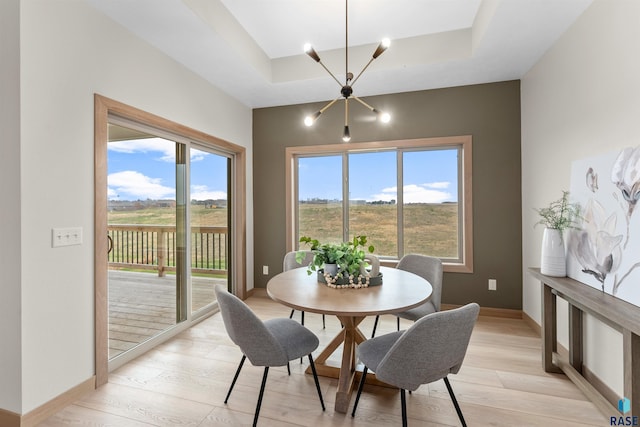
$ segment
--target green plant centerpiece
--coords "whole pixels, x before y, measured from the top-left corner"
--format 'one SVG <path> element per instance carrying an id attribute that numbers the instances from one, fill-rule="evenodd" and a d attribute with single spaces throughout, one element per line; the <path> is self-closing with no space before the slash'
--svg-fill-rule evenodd
<path id="1" fill-rule="evenodd" d="M 534 225 L 543 225 L 547 228 L 558 230 L 561 233 L 570 228 L 575 228 L 576 222 L 580 217 L 580 205 L 569 201 L 569 192 L 564 190 L 561 198 L 552 202 L 546 208 L 534 209 L 540 216 L 540 220 Z"/>
<path id="2" fill-rule="evenodd" d="M 367 245 L 367 237 L 359 235 L 354 237 L 351 241 L 336 244 L 324 243 L 306 236 L 300 237 L 300 242 L 309 245 L 314 255 L 312 262 L 306 267 L 309 275 L 317 271 L 319 281 L 326 283 L 329 287 L 336 288 L 348 287 L 361 288 L 382 283 L 382 275 L 378 273 L 378 262 L 376 257 L 372 255 L 375 249 L 373 245 Z M 301 264 L 305 257 L 304 252 L 297 252 L 296 257 L 297 262 Z M 368 260 L 375 260 L 376 264 L 370 275 L 366 270 L 370 265 Z M 335 265 L 335 271 L 330 271 L 330 265 Z"/>

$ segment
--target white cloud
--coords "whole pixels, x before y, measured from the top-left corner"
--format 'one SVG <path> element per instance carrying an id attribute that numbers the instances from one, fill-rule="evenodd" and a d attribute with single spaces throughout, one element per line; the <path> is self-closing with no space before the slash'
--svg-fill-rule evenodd
<path id="1" fill-rule="evenodd" d="M 442 190 L 449 187 L 449 183 L 443 182 L 435 182 L 437 183 L 417 184 L 404 185 L 403 199 L 405 203 L 441 203 L 454 200 L 452 193 Z M 383 188 L 381 192 L 373 195 L 367 200 L 372 201 L 381 200 L 383 201 L 398 200 L 397 187 Z"/>
<path id="2" fill-rule="evenodd" d="M 155 159 L 165 162 L 175 163 L 175 142 L 161 138 L 146 138 L 144 139 L 117 141 L 108 142 L 108 150 L 116 152 L 128 154 L 157 152 L 162 154 Z M 202 161 L 209 153 L 192 148 L 191 153 L 191 161 Z"/>
<path id="3" fill-rule="evenodd" d="M 175 142 L 160 138 L 146 138 L 144 139 L 116 141 L 107 143 L 108 150 L 116 152 L 129 154 L 138 153 L 142 153 L 157 152 L 161 153 L 159 160 L 170 162 L 175 161 Z"/>
<path id="4" fill-rule="evenodd" d="M 431 183 L 427 183 L 423 184 L 422 185 L 427 188 L 438 189 L 444 189 L 449 188 L 450 184 L 450 182 L 435 182 Z"/>
<path id="5" fill-rule="evenodd" d="M 175 188 L 164 186 L 161 183 L 161 179 L 148 177 L 136 171 L 123 171 L 108 175 L 108 194 L 111 199 L 117 197 L 122 200 L 137 199 L 175 199 Z"/>
<path id="6" fill-rule="evenodd" d="M 207 200 L 211 199 L 214 200 L 226 199 L 227 197 L 226 192 L 222 191 L 211 190 L 205 185 L 191 185 L 191 200 Z"/>

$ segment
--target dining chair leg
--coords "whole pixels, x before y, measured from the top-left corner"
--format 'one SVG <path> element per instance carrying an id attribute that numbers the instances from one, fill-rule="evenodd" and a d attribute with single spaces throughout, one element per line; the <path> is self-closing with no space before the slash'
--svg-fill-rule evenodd
<path id="1" fill-rule="evenodd" d="M 455 396 L 453 390 L 447 377 L 442 378 L 444 381 L 450 396 L 452 400 L 457 413 L 463 427 L 466 427 L 466 423 L 462 413 L 461 409 Z"/>
<path id="2" fill-rule="evenodd" d="M 401 330 L 400 329 L 400 317 L 397 317 L 397 331 Z"/>
<path id="3" fill-rule="evenodd" d="M 406 403 L 406 399 L 405 390 L 401 388 L 400 393 L 401 400 L 402 420 L 402 425 L 403 427 L 407 427 L 407 418 Z"/>
<path id="4" fill-rule="evenodd" d="M 295 310 L 292 309 L 289 317 L 291 319 L 293 317 Z"/>
<path id="5" fill-rule="evenodd" d="M 228 400 L 236 382 L 240 372 L 246 359 L 246 355 L 243 355 L 240 363 L 237 369 L 225 399 L 224 402 L 226 404 Z"/>
<path id="6" fill-rule="evenodd" d="M 323 328 L 324 330 L 326 326 L 325 323 L 325 316 L 323 313 L 322 318 L 323 324 Z"/>
<path id="7" fill-rule="evenodd" d="M 378 316 L 377 314 L 375 319 L 372 333 L 371 338 L 374 338 L 378 323 L 379 319 L 379 314 Z"/>
<path id="8" fill-rule="evenodd" d="M 287 362 L 287 369 L 289 377 L 291 375 L 290 366 L 289 362 Z"/>
<path id="9" fill-rule="evenodd" d="M 260 410 L 265 388 L 269 367 L 265 367 L 262 381 L 260 390 L 257 404 L 254 417 L 253 426 L 253 427 L 257 427 L 257 422 L 259 415 Z"/>
<path id="10" fill-rule="evenodd" d="M 305 312 L 303 311 L 301 311 L 301 325 L 305 326 L 304 325 L 304 318 Z M 301 365 L 303 363 L 303 359 L 301 356 L 300 361 Z"/>
<path id="11" fill-rule="evenodd" d="M 319 382 L 315 366 L 312 355 L 310 354 L 309 353 L 308 357 L 312 371 L 313 376 L 319 398 L 321 403 L 322 409 L 324 412 L 325 410 L 325 406 L 323 398 L 321 391 Z"/>
<path id="12" fill-rule="evenodd" d="M 354 417 L 361 394 L 366 380 L 366 376 L 368 369 L 366 366 L 364 366 L 360 382 L 359 384 L 357 393 L 352 412 L 352 417 Z"/>

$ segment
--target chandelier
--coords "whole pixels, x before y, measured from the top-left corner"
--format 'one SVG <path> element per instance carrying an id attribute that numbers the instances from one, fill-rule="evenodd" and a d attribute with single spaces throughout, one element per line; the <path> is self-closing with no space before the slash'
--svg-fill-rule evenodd
<path id="1" fill-rule="evenodd" d="M 340 99 L 344 97 L 345 107 L 345 120 L 342 139 L 345 142 L 349 142 L 351 138 L 349 127 L 349 99 L 354 99 L 374 113 L 381 122 L 386 123 L 390 122 L 390 115 L 376 109 L 353 94 L 353 86 L 359 78 L 373 61 L 381 55 L 388 47 L 390 43 L 389 39 L 383 39 L 374 52 L 371 58 L 358 75 L 354 78 L 353 74 L 349 72 L 348 55 L 348 0 L 345 0 L 345 79 L 344 84 L 323 64 L 318 54 L 310 44 L 305 44 L 304 49 L 305 53 L 322 66 L 337 83 L 340 87 L 340 96 L 327 104 L 318 111 L 304 119 L 305 126 L 312 126 L 321 114 L 329 108 Z"/>

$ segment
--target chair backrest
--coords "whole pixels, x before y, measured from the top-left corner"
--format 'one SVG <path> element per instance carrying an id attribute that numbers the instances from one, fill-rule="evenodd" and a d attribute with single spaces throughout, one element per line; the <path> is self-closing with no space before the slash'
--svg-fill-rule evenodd
<path id="1" fill-rule="evenodd" d="M 377 378 L 392 385 L 408 390 L 415 390 L 422 384 L 426 384 L 445 377 L 450 373 L 454 374 L 458 372 L 462 364 L 479 311 L 479 306 L 475 302 L 456 309 L 433 313 L 418 320 L 404 333 L 386 354 L 375 371 Z"/>
<path id="2" fill-rule="evenodd" d="M 306 267 L 313 261 L 314 253 L 311 251 L 292 251 L 287 253 L 286 252 L 283 262 L 283 271 L 287 271 L 295 268 Z M 305 256 L 301 263 L 296 262 L 296 253 L 301 252 L 305 254 Z"/>
<path id="3" fill-rule="evenodd" d="M 417 254 L 407 254 L 401 258 L 397 265 L 398 269 L 408 271 L 424 278 L 432 285 L 432 292 L 430 300 L 436 311 L 440 311 L 442 290 L 443 268 L 440 258 Z"/>
<path id="4" fill-rule="evenodd" d="M 215 292 L 225 327 L 229 336 L 234 343 L 239 346 L 244 355 L 256 366 L 281 366 L 287 363 L 288 359 L 285 351 L 265 325 L 244 302 L 234 295 L 228 292 L 224 285 L 215 285 Z"/>

